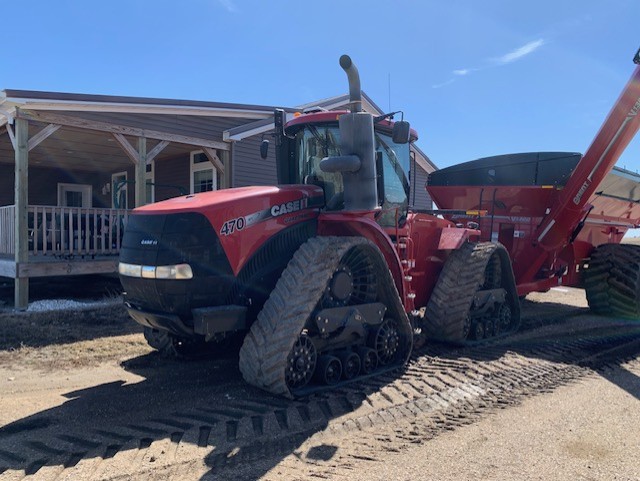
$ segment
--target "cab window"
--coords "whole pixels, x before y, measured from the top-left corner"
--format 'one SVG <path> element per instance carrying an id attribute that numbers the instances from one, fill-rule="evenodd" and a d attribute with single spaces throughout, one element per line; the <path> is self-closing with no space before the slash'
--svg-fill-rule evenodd
<path id="1" fill-rule="evenodd" d="M 407 179 L 407 174 L 409 167 L 409 144 L 395 144 L 388 135 L 376 133 L 375 137 L 376 145 L 376 155 L 381 160 L 384 180 L 384 192 L 380 192 L 382 212 L 378 217 L 378 223 L 384 227 L 394 227 L 406 219 L 408 208 L 409 185 Z"/>
<path id="2" fill-rule="evenodd" d="M 337 210 L 343 208 L 342 195 L 344 188 L 341 173 L 328 173 L 321 171 L 320 162 L 324 157 L 341 155 L 340 144 L 340 132 L 338 126 L 322 126 L 308 125 L 296 134 L 296 144 L 298 164 L 298 178 L 301 183 L 318 185 L 324 190 L 326 210 Z"/>

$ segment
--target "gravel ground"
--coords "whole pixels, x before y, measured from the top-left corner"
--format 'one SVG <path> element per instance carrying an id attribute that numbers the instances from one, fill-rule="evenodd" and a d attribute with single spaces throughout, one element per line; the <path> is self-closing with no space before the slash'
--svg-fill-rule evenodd
<path id="1" fill-rule="evenodd" d="M 640 377 L 640 359 L 623 366 L 595 374 L 550 393 L 525 400 L 521 405 L 499 411 L 471 425 L 461 427 L 419 444 L 409 444 L 398 452 L 392 452 L 379 445 L 379 449 L 357 454 L 350 453 L 348 439 L 332 445 L 334 453 L 332 459 L 320 462 L 309 458 L 307 454 L 327 443 L 307 442 L 296 455 L 289 456 L 263 477 L 270 480 L 325 479 L 343 479 L 343 475 L 354 481 L 423 480 L 608 480 L 640 480 L 640 474 Z M 378 438 L 384 437 L 384 433 L 378 433 Z M 343 451 L 349 452 L 341 459 Z"/>

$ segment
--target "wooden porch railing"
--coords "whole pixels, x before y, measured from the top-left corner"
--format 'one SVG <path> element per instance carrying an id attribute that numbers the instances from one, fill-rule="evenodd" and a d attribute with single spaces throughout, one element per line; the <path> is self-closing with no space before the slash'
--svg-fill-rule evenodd
<path id="1" fill-rule="evenodd" d="M 123 230 L 127 220 L 129 211 L 125 209 L 89 208 L 47 206 L 28 206 L 29 251 L 30 255 L 98 255 L 117 254 L 120 250 Z M 15 246 L 14 228 L 15 222 L 15 205 L 0 207 L 0 254 L 13 254 Z"/>
<path id="2" fill-rule="evenodd" d="M 15 246 L 15 205 L 9 205 L 0 207 L 0 254 L 13 254 Z"/>

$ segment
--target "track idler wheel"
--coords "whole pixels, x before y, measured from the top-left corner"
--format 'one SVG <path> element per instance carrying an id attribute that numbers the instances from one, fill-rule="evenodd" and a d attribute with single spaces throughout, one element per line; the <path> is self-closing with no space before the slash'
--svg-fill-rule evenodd
<path id="1" fill-rule="evenodd" d="M 342 366 L 342 376 L 345 380 L 349 380 L 354 378 L 360 373 L 361 367 L 361 360 L 357 353 L 351 351 L 347 351 L 339 356 Z"/>
<path id="2" fill-rule="evenodd" d="M 473 322 L 472 328 L 472 332 L 471 332 L 473 340 L 481 340 L 485 338 L 486 331 L 484 322 L 480 320 Z"/>
<path id="3" fill-rule="evenodd" d="M 342 364 L 339 358 L 331 355 L 324 355 L 319 358 L 316 373 L 316 377 L 319 382 L 328 385 L 334 385 L 338 383 L 342 375 L 343 369 Z"/>
<path id="4" fill-rule="evenodd" d="M 378 359 L 378 363 L 381 365 L 387 365 L 395 359 L 400 343 L 400 335 L 395 320 L 387 318 L 381 324 L 376 331 L 373 346 L 374 344 Z"/>
<path id="5" fill-rule="evenodd" d="M 372 372 L 377 368 L 378 364 L 378 356 L 375 350 L 371 348 L 366 347 L 362 347 L 358 349 L 358 354 L 361 360 L 361 370 L 363 374 L 368 374 Z"/>
<path id="6" fill-rule="evenodd" d="M 294 345 L 287 358 L 287 366 L 285 375 L 287 386 L 291 389 L 296 389 L 305 386 L 311 379 L 316 368 L 317 360 L 317 353 L 314 345 L 310 338 L 306 335 L 302 334 Z"/>
<path id="7" fill-rule="evenodd" d="M 513 318 L 512 315 L 512 311 L 509 305 L 505 303 L 501 305 L 499 310 L 497 319 L 495 321 L 495 336 L 502 332 L 506 332 L 510 330 Z"/>

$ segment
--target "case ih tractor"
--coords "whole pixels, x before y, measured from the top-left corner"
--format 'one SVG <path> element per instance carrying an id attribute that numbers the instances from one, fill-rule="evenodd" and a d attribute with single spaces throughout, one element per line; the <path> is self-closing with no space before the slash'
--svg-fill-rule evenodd
<path id="1" fill-rule="evenodd" d="M 185 196 L 138 208 L 129 217 L 118 267 L 130 316 L 145 327 L 145 337 L 151 346 L 168 355 L 188 355 L 206 348 L 221 349 L 234 339 L 244 339 L 239 354 L 240 371 L 247 382 L 274 394 L 293 397 L 403 365 L 410 355 L 415 332 L 425 332 L 435 339 L 461 344 L 516 331 L 520 317 L 519 296 L 533 290 L 546 290 L 559 279 L 577 280 L 575 269 L 588 257 L 598 236 L 583 240 L 589 229 L 578 234 L 586 216 L 585 204 L 638 128 L 637 110 L 640 104 L 640 72 L 638 68 L 596 140 L 561 190 L 560 178 L 550 184 L 512 187 L 500 182 L 500 167 L 489 167 L 491 189 L 483 185 L 484 177 L 469 173 L 472 182 L 454 182 L 458 174 L 432 176 L 430 190 L 437 201 L 452 208 L 441 211 L 417 211 L 408 206 L 410 149 L 416 135 L 405 121 L 391 122 L 391 115 L 375 117 L 361 110 L 360 79 L 348 55 L 339 60 L 349 79 L 350 111 L 304 113 L 285 124 L 284 112 L 275 112 L 278 186 L 237 188 Z M 599 247 L 590 262 L 599 291 L 590 297 L 617 298 L 619 286 L 608 277 L 623 254 Z M 604 222 L 630 214 L 624 225 L 636 223 L 635 204 L 611 198 L 624 206 L 610 214 L 598 214 Z M 520 217 L 509 232 L 501 216 Z M 621 222 L 615 223 L 611 240 L 618 241 Z"/>

